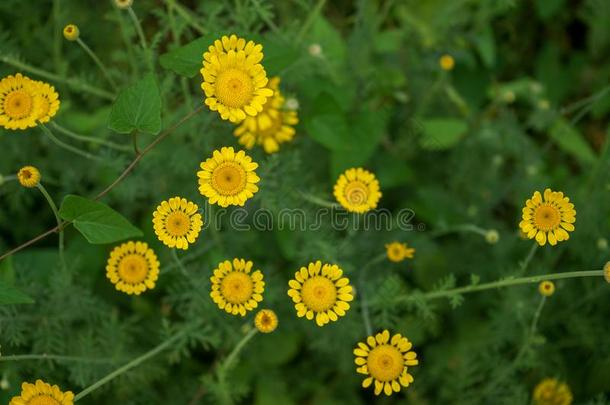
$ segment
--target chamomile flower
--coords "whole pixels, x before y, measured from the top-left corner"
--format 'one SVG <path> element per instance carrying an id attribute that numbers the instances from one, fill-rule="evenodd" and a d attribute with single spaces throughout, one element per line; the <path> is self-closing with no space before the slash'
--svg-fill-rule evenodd
<path id="1" fill-rule="evenodd" d="M 18 74 L 8 76 L 0 80 L 0 126 L 10 130 L 23 130 L 37 125 L 37 120 L 41 114 L 41 97 L 36 97 L 36 84 L 28 77 Z"/>
<path id="2" fill-rule="evenodd" d="M 289 287 L 288 294 L 294 302 L 298 317 L 305 317 L 309 320 L 315 319 L 317 326 L 323 326 L 332 321 L 337 321 L 339 317 L 343 316 L 350 307 L 349 303 L 354 299 L 353 290 L 347 277 L 342 277 L 343 271 L 336 265 L 326 264 L 322 265 L 321 261 L 309 264 L 307 268 L 303 267 L 295 273 L 295 278 L 289 281 Z"/>
<path id="3" fill-rule="evenodd" d="M 410 259 L 414 257 L 415 249 L 413 248 L 409 248 L 407 244 L 395 241 L 385 245 L 386 249 L 386 253 L 389 260 L 393 262 L 400 262 L 408 258 Z"/>
<path id="4" fill-rule="evenodd" d="M 254 262 L 236 258 L 231 261 L 227 260 L 219 264 L 217 268 L 213 270 L 213 275 L 210 279 L 211 283 L 211 291 L 210 296 L 220 309 L 225 311 L 230 314 L 245 316 L 247 311 L 254 310 L 263 299 L 264 286 L 263 275 L 260 270 L 252 271 Z"/>
<path id="5" fill-rule="evenodd" d="M 36 96 L 39 98 L 40 108 L 37 119 L 39 122 L 46 123 L 56 114 L 60 106 L 59 96 L 54 87 L 44 82 L 38 81 L 34 81 L 33 84 Z"/>
<path id="6" fill-rule="evenodd" d="M 454 59 L 451 55 L 445 54 L 439 58 L 439 64 L 442 69 L 446 71 L 450 71 L 454 69 L 455 63 Z"/>
<path id="7" fill-rule="evenodd" d="M 334 195 L 338 202 L 348 211 L 358 213 L 363 213 L 376 208 L 381 195 L 379 183 L 374 174 L 361 168 L 351 168 L 340 175 L 334 187 Z"/>
<path id="8" fill-rule="evenodd" d="M 519 225 L 521 230 L 526 234 L 529 239 L 535 239 L 540 246 L 546 245 L 547 240 L 551 245 L 555 245 L 559 242 L 570 239 L 568 232 L 574 231 L 574 227 L 576 212 L 569 198 L 564 196 L 563 192 L 555 192 L 547 188 L 542 196 L 540 192 L 536 191 L 531 198 L 526 201 L 526 204 L 522 211 L 522 220 Z"/>
<path id="9" fill-rule="evenodd" d="M 391 335 L 387 329 L 375 335 L 367 337 L 366 342 L 359 342 L 357 347 L 353 351 L 358 373 L 368 376 L 362 382 L 362 388 L 367 388 L 374 383 L 374 395 L 379 395 L 382 391 L 388 396 L 395 392 L 399 392 L 402 387 L 408 387 L 413 381 L 413 376 L 408 373 L 408 367 L 418 365 L 417 354 L 412 350 L 412 343 L 400 334 Z"/>
<path id="10" fill-rule="evenodd" d="M 114 248 L 110 254 L 107 262 L 106 271 L 107 278 L 114 284 L 116 289 L 125 293 L 138 295 L 148 289 L 153 289 L 159 274 L 159 262 L 155 253 L 146 243 L 130 241 Z"/>
<path id="11" fill-rule="evenodd" d="M 171 248 L 176 248 L 186 250 L 197 238 L 203 225 L 202 216 L 198 212 L 198 205 L 178 196 L 162 202 L 153 213 L 153 224 L 155 233 L 161 242 Z"/>
<path id="12" fill-rule="evenodd" d="M 278 320 L 277 316 L 274 311 L 267 309 L 261 309 L 256 315 L 254 321 L 255 327 L 262 333 L 271 333 L 277 328 L 278 324 Z"/>
<path id="13" fill-rule="evenodd" d="M 41 177 L 40 171 L 36 167 L 30 166 L 26 166 L 21 168 L 17 174 L 17 178 L 19 182 L 23 187 L 30 188 L 36 187 L 40 183 Z"/>
<path id="14" fill-rule="evenodd" d="M 25 382 L 21 386 L 22 389 L 20 395 L 14 397 L 10 400 L 9 405 L 74 405 L 74 394 L 70 391 L 62 392 L 58 386 L 46 383 L 39 379 L 34 384 Z"/>
<path id="15" fill-rule="evenodd" d="M 80 32 L 78 27 L 74 24 L 69 24 L 65 26 L 63 30 L 63 34 L 66 40 L 71 41 L 75 41 L 79 38 Z"/>
<path id="16" fill-rule="evenodd" d="M 555 286 L 553 282 L 548 280 L 546 281 L 542 281 L 539 285 L 538 289 L 540 294 L 543 296 L 547 297 L 552 296 L 555 290 Z"/>
<path id="17" fill-rule="evenodd" d="M 206 96 L 205 103 L 212 111 L 218 111 L 222 119 L 237 123 L 243 121 L 247 115 L 255 116 L 263 110 L 263 106 L 273 94 L 273 90 L 266 87 L 268 80 L 265 70 L 260 63 L 263 58 L 263 46 L 231 34 L 230 38 L 224 35 L 221 39 L 215 41 L 203 55 L 203 67 L 200 72 L 203 78 L 202 88 Z"/>
<path id="18" fill-rule="evenodd" d="M 570 405 L 573 399 L 572 394 L 568 386 L 564 383 L 562 383 L 555 379 L 550 378 L 546 378 L 539 383 L 535 388 L 533 394 L 533 398 L 535 405 Z"/>

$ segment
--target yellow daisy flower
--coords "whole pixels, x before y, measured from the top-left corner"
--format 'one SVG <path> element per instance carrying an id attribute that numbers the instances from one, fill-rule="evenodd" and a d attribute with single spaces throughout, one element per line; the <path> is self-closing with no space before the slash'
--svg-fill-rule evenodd
<path id="1" fill-rule="evenodd" d="M 38 121 L 44 123 L 48 122 L 57 112 L 60 106 L 58 94 L 55 90 L 55 88 L 47 83 L 40 81 L 33 81 L 36 96 L 40 99 L 40 109 L 38 117 Z"/>
<path id="2" fill-rule="evenodd" d="M 160 264 L 155 253 L 146 243 L 129 241 L 114 248 L 110 254 L 107 262 L 106 271 L 107 278 L 114 284 L 116 289 L 125 293 L 138 295 L 148 289 L 153 289 L 159 274 L 159 268 Z"/>
<path id="3" fill-rule="evenodd" d="M 72 41 L 76 41 L 79 37 L 80 33 L 78 26 L 74 24 L 69 24 L 65 26 L 63 30 L 63 34 L 66 40 Z"/>
<path id="4" fill-rule="evenodd" d="M 203 78 L 202 88 L 206 96 L 205 103 L 213 111 L 218 111 L 222 119 L 237 123 L 245 119 L 246 115 L 255 116 L 263 110 L 263 106 L 273 94 L 273 90 L 266 87 L 268 80 L 263 66 L 259 63 L 263 58 L 262 45 L 231 35 L 230 37 L 224 36 L 219 40 L 215 41 L 203 55 L 203 67 L 200 72 Z"/>
<path id="5" fill-rule="evenodd" d="M 604 271 L 604 277 L 607 282 L 610 283 L 610 262 L 607 262 L 604 267 L 603 269 Z"/>
<path id="6" fill-rule="evenodd" d="M 246 117 L 239 127 L 235 129 L 234 133 L 239 139 L 239 143 L 248 149 L 252 149 L 255 144 L 261 145 L 267 154 L 278 152 L 280 143 L 288 142 L 292 140 L 295 134 L 295 130 L 293 126 L 298 123 L 298 117 L 296 111 L 288 109 L 284 98 L 279 89 L 280 77 L 270 78 L 268 87 L 274 90 L 274 96 L 264 104 L 262 112 L 254 117 Z"/>
<path id="7" fill-rule="evenodd" d="M 542 281 L 539 285 L 538 289 L 540 294 L 546 297 L 552 296 L 555 290 L 555 286 L 553 282 L 551 281 Z"/>
<path id="8" fill-rule="evenodd" d="M 338 202 L 347 210 L 351 212 L 362 213 L 366 212 L 377 207 L 378 202 L 382 195 L 379 184 L 374 174 L 361 168 L 352 168 L 340 175 L 334 187 L 334 195 Z"/>
<path id="9" fill-rule="evenodd" d="M 258 190 L 257 184 L 260 180 L 255 171 L 258 166 L 254 161 L 241 150 L 236 153 L 232 147 L 223 147 L 220 151 L 214 150 L 212 157 L 199 164 L 202 170 L 197 173 L 200 193 L 209 199 L 210 204 L 217 204 L 222 207 L 226 207 L 230 205 L 236 205 L 243 206 L 247 199 L 251 198 Z"/>
<path id="10" fill-rule="evenodd" d="M 22 390 L 20 395 L 12 398 L 8 405 L 74 405 L 74 394 L 70 391 L 62 392 L 56 384 L 52 386 L 39 379 L 33 384 L 25 382 L 21 384 Z"/>
<path id="11" fill-rule="evenodd" d="M 400 262 L 408 258 L 411 259 L 414 257 L 415 249 L 413 248 L 409 248 L 407 244 L 396 241 L 385 245 L 388 259 L 393 262 Z"/>
<path id="12" fill-rule="evenodd" d="M 353 300 L 353 288 L 349 283 L 349 279 L 343 276 L 343 271 L 336 265 L 326 264 L 322 265 L 321 261 L 309 264 L 308 268 L 303 267 L 295 273 L 295 279 L 290 280 L 288 294 L 294 302 L 298 317 L 305 317 L 309 320 L 315 319 L 318 326 L 323 326 L 332 321 L 337 321 L 339 316 L 344 316 L 351 306 L 347 303 Z"/>
<path id="13" fill-rule="evenodd" d="M 569 202 L 569 198 L 564 196 L 563 192 L 555 192 L 547 188 L 544 192 L 544 199 L 540 192 L 536 191 L 531 198 L 526 201 L 526 205 L 522 211 L 522 220 L 519 225 L 521 230 L 525 233 L 529 239 L 535 238 L 539 245 L 542 246 L 548 241 L 551 245 L 556 245 L 558 242 L 570 239 L 567 231 L 574 231 L 574 227 L 576 212 L 573 204 Z"/>
<path id="14" fill-rule="evenodd" d="M 539 383 L 535 388 L 533 393 L 533 397 L 535 405 L 570 405 L 573 399 L 571 391 L 567 385 L 556 380 L 557 379 L 546 378 Z"/>
<path id="15" fill-rule="evenodd" d="M 36 120 L 40 116 L 41 100 L 36 94 L 35 85 L 33 81 L 27 77 L 18 73 L 15 75 L 10 75 L 4 78 L 0 82 L 0 126 L 10 130 L 25 129 L 31 127 L 35 127 L 37 124 Z"/>
<path id="16" fill-rule="evenodd" d="M 374 395 L 379 395 L 382 391 L 388 396 L 395 392 L 399 392 L 401 387 L 408 387 L 413 380 L 413 376 L 408 373 L 408 366 L 418 365 L 417 354 L 411 350 L 413 344 L 406 338 L 397 333 L 391 337 L 388 329 L 373 336 L 367 337 L 366 342 L 359 342 L 358 347 L 354 349 L 355 361 L 357 372 L 368 376 L 362 382 L 363 388 L 368 388 L 374 381 Z"/>
<path id="17" fill-rule="evenodd" d="M 455 63 L 454 58 L 450 55 L 446 54 L 441 56 L 439 60 L 439 64 L 442 69 L 446 71 L 449 71 L 453 69 L 455 65 Z"/>
<path id="18" fill-rule="evenodd" d="M 203 223 L 201 214 L 197 213 L 198 209 L 197 205 L 180 197 L 175 197 L 161 203 L 153 214 L 153 223 L 155 233 L 160 241 L 170 248 L 188 249 L 189 245 L 195 242 L 202 227 Z"/>
<path id="19" fill-rule="evenodd" d="M 211 297 L 221 310 L 225 310 L 228 314 L 245 316 L 247 311 L 254 310 L 263 299 L 264 286 L 263 275 L 260 269 L 252 272 L 253 262 L 242 259 L 235 258 L 232 262 L 228 260 L 220 263 L 213 273 L 211 279 Z"/>
<path id="20" fill-rule="evenodd" d="M 254 321 L 255 326 L 260 332 L 265 333 L 271 333 L 277 328 L 278 324 L 278 320 L 277 316 L 274 311 L 267 309 L 261 309 L 256 315 Z"/>
<path id="21" fill-rule="evenodd" d="M 30 188 L 36 187 L 39 183 L 41 179 L 41 175 L 39 171 L 36 167 L 30 166 L 26 166 L 21 168 L 17 174 L 17 178 L 19 182 L 23 187 Z"/>

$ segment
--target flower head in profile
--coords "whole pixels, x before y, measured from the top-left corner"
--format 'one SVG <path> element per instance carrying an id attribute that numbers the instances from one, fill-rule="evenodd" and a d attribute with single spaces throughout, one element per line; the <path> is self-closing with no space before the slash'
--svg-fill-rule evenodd
<path id="1" fill-rule="evenodd" d="M 133 0 L 114 0 L 115 5 L 120 9 L 126 9 L 132 6 L 133 2 Z"/>
<path id="2" fill-rule="evenodd" d="M 349 302 L 354 299 L 353 290 L 347 277 L 342 277 L 343 271 L 336 265 L 326 264 L 322 265 L 321 261 L 309 264 L 307 268 L 303 267 L 295 273 L 295 278 L 289 281 L 289 287 L 288 294 L 294 302 L 298 317 L 305 317 L 309 320 L 314 319 L 318 326 L 323 326 L 332 321 L 337 321 L 339 317 L 343 316 L 350 307 Z"/>
<path id="3" fill-rule="evenodd" d="M 337 201 L 348 211 L 358 213 L 364 213 L 377 207 L 378 202 L 382 195 L 380 188 L 379 183 L 374 174 L 361 168 L 351 168 L 340 175 L 334 187 L 334 195 Z"/>
<path id="4" fill-rule="evenodd" d="M 279 150 L 280 144 L 291 141 L 294 137 L 295 131 L 294 127 L 298 122 L 297 111 L 289 109 L 284 97 L 279 90 L 280 77 L 274 77 L 269 80 L 268 87 L 274 90 L 274 96 L 266 102 L 262 111 L 254 117 L 246 117 L 239 127 L 235 129 L 234 133 L 239 139 L 239 143 L 248 149 L 252 149 L 256 145 L 261 145 L 266 153 L 274 153 Z"/>
<path id="5" fill-rule="evenodd" d="M 547 188 L 542 196 L 540 192 L 536 191 L 531 198 L 526 201 L 526 204 L 522 211 L 522 220 L 519 225 L 521 230 L 526 234 L 529 239 L 535 239 L 540 246 L 546 245 L 547 240 L 551 245 L 555 245 L 559 242 L 570 239 L 568 232 L 574 231 L 574 227 L 576 212 L 573 205 L 568 198 L 561 192 L 555 192 Z"/>
<path id="6" fill-rule="evenodd" d="M 454 59 L 451 55 L 445 54 L 439 58 L 439 64 L 442 69 L 446 71 L 449 71 L 454 69 L 455 63 Z"/>
<path id="7" fill-rule="evenodd" d="M 32 166 L 26 166 L 21 168 L 17 174 L 17 178 L 19 182 L 23 187 L 30 188 L 36 187 L 40 183 L 41 177 L 40 171 L 36 167 Z"/>
<path id="8" fill-rule="evenodd" d="M 263 275 L 260 270 L 252 271 L 254 262 L 236 258 L 232 262 L 228 260 L 220 263 L 217 268 L 213 271 L 213 275 L 210 279 L 211 283 L 211 297 L 221 310 L 225 310 L 228 314 L 245 316 L 247 311 L 254 310 L 263 299 L 264 286 Z"/>
<path id="9" fill-rule="evenodd" d="M 368 376 L 362 382 L 362 387 L 367 388 L 374 383 L 374 395 L 379 395 L 382 391 L 388 396 L 395 392 L 399 392 L 402 387 L 408 387 L 413 380 L 413 376 L 408 373 L 408 367 L 418 365 L 417 354 L 412 350 L 412 343 L 405 337 L 399 334 L 391 336 L 387 329 L 375 335 L 367 337 L 366 342 L 359 342 L 357 347 L 353 351 L 358 373 Z"/>
<path id="10" fill-rule="evenodd" d="M 237 205 L 241 206 L 259 190 L 257 184 L 260 180 L 255 171 L 258 166 L 243 150 L 236 153 L 232 147 L 223 147 L 220 151 L 214 150 L 212 157 L 199 164 L 202 170 L 197 173 L 199 186 L 199 191 L 203 196 L 208 197 L 210 204 L 217 204 L 222 207 L 226 207 L 230 205 Z"/>
<path id="11" fill-rule="evenodd" d="M 550 378 L 546 378 L 539 383 L 535 388 L 533 394 L 534 405 L 570 405 L 573 399 L 572 394 L 568 386 L 564 383 L 559 382 L 558 380 Z"/>
<path id="12" fill-rule="evenodd" d="M 198 206 L 184 198 L 178 197 L 174 197 L 162 202 L 153 213 L 153 224 L 155 233 L 160 241 L 170 248 L 176 248 L 186 250 L 190 244 L 194 243 L 198 236 L 203 224 L 202 216 L 198 212 Z"/>
<path id="13" fill-rule="evenodd" d="M 255 326 L 258 331 L 262 333 L 271 333 L 277 328 L 278 324 L 278 320 L 277 316 L 275 312 L 269 309 L 261 309 L 256 315 L 254 321 Z"/>
<path id="14" fill-rule="evenodd" d="M 385 245 L 386 249 L 386 253 L 389 260 L 393 262 L 400 262 L 406 259 L 411 259 L 414 257 L 415 249 L 408 247 L 407 243 L 403 243 L 396 241 Z"/>
<path id="15" fill-rule="evenodd" d="M 18 73 L 3 78 L 0 82 L 0 126 L 10 130 L 23 130 L 37 125 L 37 120 L 41 115 L 41 97 L 36 97 L 37 91 L 35 82 L 27 77 Z"/>
<path id="16" fill-rule="evenodd" d="M 603 269 L 604 271 L 604 277 L 607 282 L 610 283 L 610 262 L 607 262 L 604 267 Z"/>
<path id="17" fill-rule="evenodd" d="M 24 382 L 21 387 L 22 389 L 20 395 L 14 397 L 10 400 L 9 405 L 74 405 L 74 395 L 71 391 L 62 392 L 57 385 L 51 385 L 40 380 L 36 380 L 35 384 Z"/>
<path id="18" fill-rule="evenodd" d="M 553 282 L 547 280 L 540 283 L 539 284 L 538 289 L 540 294 L 545 297 L 550 297 L 548 296 L 554 295 L 553 294 L 555 290 L 555 286 Z"/>
<path id="19" fill-rule="evenodd" d="M 155 253 L 146 243 L 130 241 L 114 248 L 110 254 L 107 262 L 106 271 L 107 278 L 114 284 L 116 289 L 125 293 L 138 295 L 149 289 L 153 289 L 159 274 L 159 262 Z"/>
<path id="20" fill-rule="evenodd" d="M 69 24 L 64 27 L 63 32 L 64 38 L 69 41 L 75 41 L 79 38 L 80 32 L 78 27 L 74 24 Z"/>
<path id="21" fill-rule="evenodd" d="M 40 81 L 34 81 L 33 83 L 35 94 L 39 99 L 40 105 L 40 110 L 37 119 L 39 122 L 46 123 L 56 114 L 60 106 L 60 102 L 58 94 L 55 90 L 55 88 L 47 83 Z"/>
<path id="22" fill-rule="evenodd" d="M 273 90 L 266 87 L 268 80 L 265 70 L 260 63 L 263 58 L 262 45 L 231 35 L 230 37 L 224 36 L 220 39 L 215 41 L 203 55 L 203 67 L 200 71 L 203 77 L 203 82 L 201 86 L 206 96 L 205 103 L 212 111 L 218 111 L 222 119 L 237 123 L 243 121 L 247 115 L 255 116 L 263 110 L 263 106 L 273 94 Z"/>

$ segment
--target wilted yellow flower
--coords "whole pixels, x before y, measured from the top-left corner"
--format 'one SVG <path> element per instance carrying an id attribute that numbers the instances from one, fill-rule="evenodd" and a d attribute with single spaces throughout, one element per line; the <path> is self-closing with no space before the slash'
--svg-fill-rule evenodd
<path id="1" fill-rule="evenodd" d="M 535 405 L 570 405 L 573 399 L 572 394 L 568 386 L 564 383 L 559 382 L 555 379 L 548 378 L 541 381 L 535 388 L 533 393 L 533 397 Z"/>
<path id="2" fill-rule="evenodd" d="M 178 196 L 162 202 L 153 213 L 153 223 L 155 233 L 160 241 L 170 248 L 188 249 L 189 245 L 195 242 L 203 225 L 202 216 L 198 212 L 198 205 Z"/>
<path id="3" fill-rule="evenodd" d="M 36 167 L 30 166 L 26 166 L 21 168 L 17 174 L 18 181 L 23 187 L 30 188 L 36 187 L 39 183 L 41 179 L 41 175 L 39 171 Z"/>
<path id="4" fill-rule="evenodd" d="M 551 281 L 542 281 L 539 285 L 538 289 L 540 294 L 546 297 L 552 296 L 555 290 L 555 286 L 553 282 Z"/>
<path id="5" fill-rule="evenodd" d="M 388 259 L 393 262 L 399 262 L 404 260 L 408 258 L 410 259 L 414 257 L 415 249 L 413 248 L 409 248 L 407 244 L 396 241 L 385 245 Z"/>
<path id="6" fill-rule="evenodd" d="M 65 26 L 63 30 L 63 34 L 65 38 L 66 39 L 70 41 L 76 41 L 79 37 L 80 32 L 78 27 L 74 24 L 69 24 Z"/>
<path id="7" fill-rule="evenodd" d="M 225 310 L 228 314 L 245 316 L 246 311 L 250 311 L 257 307 L 259 302 L 263 301 L 264 284 L 262 271 L 258 270 L 252 272 L 253 265 L 252 261 L 246 261 L 243 259 L 234 258 L 232 262 L 228 260 L 220 263 L 213 273 L 211 279 L 211 297 L 221 310 Z"/>
<path id="8" fill-rule="evenodd" d="M 295 132 L 294 125 L 298 124 L 298 119 L 296 111 L 288 109 L 284 98 L 279 89 L 280 80 L 278 76 L 270 79 L 268 87 L 274 90 L 274 96 L 264 104 L 262 112 L 254 117 L 246 117 L 239 127 L 235 129 L 234 133 L 239 139 L 239 143 L 243 145 L 248 149 L 252 149 L 255 144 L 261 145 L 266 153 L 273 153 L 278 151 L 281 143 L 287 142 L 293 139 Z"/>
<path id="9" fill-rule="evenodd" d="M 222 119 L 237 123 L 245 119 L 246 115 L 255 116 L 263 110 L 263 106 L 273 94 L 272 90 L 266 87 L 268 80 L 263 66 L 259 63 L 263 58 L 262 45 L 240 38 L 235 35 L 225 36 L 215 41 L 204 54 L 203 67 L 200 72 L 203 78 L 202 88 L 206 96 L 205 103 L 212 111 L 218 111 Z"/>
<path id="10" fill-rule="evenodd" d="M 450 55 L 446 54 L 441 56 L 439 60 L 439 64 L 443 70 L 448 71 L 452 70 L 454 68 L 455 64 L 454 58 Z"/>
<path id="11" fill-rule="evenodd" d="M 116 289 L 125 293 L 138 295 L 148 289 L 153 289 L 159 274 L 159 262 L 155 253 L 146 243 L 129 241 L 114 248 L 110 254 L 107 262 L 106 271 L 107 278 L 114 284 Z"/>
<path id="12" fill-rule="evenodd" d="M 70 391 L 62 392 L 58 386 L 56 385 L 51 386 L 50 384 L 46 383 L 39 379 L 33 384 L 25 382 L 21 384 L 22 390 L 20 395 L 12 398 L 8 405 L 74 405 L 74 394 Z"/>
<path id="13" fill-rule="evenodd" d="M 261 309 L 256 315 L 254 321 L 255 326 L 260 332 L 265 333 L 271 333 L 277 328 L 278 324 L 278 320 L 277 316 L 274 311 L 267 309 Z"/>
<path id="14" fill-rule="evenodd" d="M 36 87 L 34 82 L 27 77 L 19 73 L 7 76 L 0 81 L 0 126 L 10 130 L 24 129 L 37 126 L 37 118 L 41 115 L 41 98 L 36 96 Z"/>
<path id="15" fill-rule="evenodd" d="M 60 103 L 58 94 L 55 90 L 55 88 L 47 83 L 40 81 L 34 81 L 33 84 L 36 97 L 38 97 L 40 102 L 40 110 L 37 118 L 39 122 L 46 123 L 54 116 L 60 107 Z"/>
<path id="16" fill-rule="evenodd" d="M 232 147 L 223 147 L 220 151 L 214 150 L 212 157 L 199 164 L 202 170 L 197 173 L 199 186 L 199 192 L 204 196 L 208 197 L 210 204 L 217 204 L 222 207 L 226 207 L 230 205 L 237 205 L 241 206 L 259 190 L 257 184 L 260 180 L 255 171 L 258 166 L 243 150 L 236 153 Z"/>
<path id="17" fill-rule="evenodd" d="M 382 195 L 378 181 L 373 173 L 367 171 L 361 168 L 351 168 L 340 175 L 334 187 L 334 195 L 338 202 L 347 210 L 351 212 L 362 213 L 366 212 L 377 207 L 378 202 Z"/>
<path id="18" fill-rule="evenodd" d="M 567 231 L 574 231 L 574 227 L 576 212 L 573 204 L 569 202 L 569 198 L 564 196 L 563 192 L 555 192 L 547 188 L 544 192 L 544 199 L 540 192 L 536 191 L 531 198 L 526 201 L 526 204 L 522 211 L 522 220 L 519 225 L 522 231 L 527 234 L 528 239 L 535 238 L 539 245 L 544 246 L 547 241 L 552 245 L 556 245 L 558 242 L 570 239 Z"/>
<path id="19" fill-rule="evenodd" d="M 309 320 L 315 319 L 318 326 L 323 326 L 332 321 L 337 321 L 339 316 L 344 316 L 351 306 L 347 303 L 353 300 L 353 290 L 348 278 L 342 277 L 343 271 L 336 265 L 326 264 L 322 265 L 321 261 L 309 264 L 308 268 L 303 267 L 295 273 L 295 278 L 289 281 L 289 287 L 288 294 L 294 302 L 298 317 L 305 317 Z"/>
<path id="20" fill-rule="evenodd" d="M 388 329 L 373 336 L 369 336 L 365 342 L 359 342 L 358 347 L 353 350 L 358 373 L 368 375 L 361 384 L 366 389 L 374 383 L 374 395 L 379 395 L 382 391 L 388 396 L 395 392 L 399 392 L 401 387 L 408 387 L 413 380 L 413 376 L 408 373 L 408 366 L 414 366 L 418 364 L 417 355 L 412 349 L 412 343 L 406 338 L 397 333 L 390 338 Z"/>

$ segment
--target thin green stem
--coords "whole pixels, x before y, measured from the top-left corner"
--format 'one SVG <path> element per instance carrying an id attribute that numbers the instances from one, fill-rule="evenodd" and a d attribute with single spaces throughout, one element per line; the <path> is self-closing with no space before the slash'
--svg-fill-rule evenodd
<path id="1" fill-rule="evenodd" d="M 256 328 L 252 328 L 237 344 L 230 354 L 229 354 L 225 360 L 219 367 L 217 372 L 220 390 L 223 394 L 222 402 L 225 404 L 231 404 L 232 402 L 227 390 L 226 383 L 226 376 L 228 371 L 235 360 L 245 345 L 256 335 L 258 331 Z"/>
<path id="2" fill-rule="evenodd" d="M 38 183 L 36 186 L 40 191 L 43 195 L 47 201 L 56 219 L 59 237 L 59 256 L 62 267 L 65 270 L 67 270 L 67 266 L 65 261 L 64 252 L 64 230 L 62 224 L 63 223 L 59 214 L 59 211 L 55 203 L 50 195 L 42 184 Z"/>
<path id="3" fill-rule="evenodd" d="M 387 257 L 385 253 L 377 256 L 372 259 L 364 265 L 360 271 L 358 279 L 358 288 L 357 292 L 360 296 L 361 307 L 361 311 L 366 334 L 368 336 L 372 335 L 372 328 L 369 309 L 368 301 L 365 289 L 366 281 L 366 274 L 368 269 L 374 265 L 381 262 Z"/>
<path id="4" fill-rule="evenodd" d="M 0 175 L 0 186 L 1 186 L 10 181 L 18 180 L 16 175 L 10 175 L 4 176 Z"/>
<path id="5" fill-rule="evenodd" d="M 114 100 L 116 95 L 82 82 L 75 78 L 64 78 L 57 74 L 46 71 L 32 66 L 22 62 L 9 56 L 0 56 L 0 61 L 16 68 L 22 71 L 28 72 L 50 80 L 50 81 L 64 83 L 76 90 L 78 90 L 89 93 L 96 96 L 110 100 Z"/>
<path id="6" fill-rule="evenodd" d="M 127 145 L 121 145 L 104 139 L 91 137 L 80 135 L 60 125 L 54 121 L 50 121 L 53 128 L 57 130 L 67 136 L 73 139 L 85 142 L 96 144 L 103 145 L 109 148 L 122 151 L 129 151 L 132 149 Z"/>
<path id="7" fill-rule="evenodd" d="M 204 36 L 207 32 L 203 27 L 197 23 L 196 19 L 190 14 L 189 10 L 174 0 L 165 0 L 166 4 L 167 4 L 177 11 L 177 12 L 188 24 L 192 28 L 200 34 Z"/>
<path id="8" fill-rule="evenodd" d="M 135 153 L 136 156 L 140 154 L 137 141 L 137 130 L 134 130 L 132 133 L 133 149 Z"/>
<path id="9" fill-rule="evenodd" d="M 145 53 L 148 67 L 151 72 L 154 71 L 152 60 L 152 56 L 149 49 L 142 27 L 132 7 L 130 7 L 127 9 L 130 17 L 136 29 L 140 42 L 142 48 Z"/>
<path id="10" fill-rule="evenodd" d="M 297 43 L 303 42 L 302 41 L 309 30 L 315 19 L 319 14 L 323 8 L 327 0 L 319 0 L 315 7 L 311 11 L 308 15 L 296 38 Z"/>
<path id="11" fill-rule="evenodd" d="M 175 7 L 171 2 L 166 2 L 168 13 L 168 18 L 173 39 L 175 46 L 177 47 L 181 46 L 180 41 L 180 36 L 176 27 L 174 13 Z M 181 76 L 179 80 L 180 80 L 181 88 L 184 98 L 189 106 L 193 106 L 193 101 L 189 90 L 188 83 L 186 78 Z"/>
<path id="12" fill-rule="evenodd" d="M 0 356 L 0 362 L 7 361 L 39 360 L 44 360 L 67 361 L 73 362 L 94 363 L 110 363 L 114 362 L 110 359 L 104 358 L 92 358 L 73 356 L 69 356 L 46 354 L 27 354 L 23 355 L 16 355 Z"/>
<path id="13" fill-rule="evenodd" d="M 80 392 L 73 398 L 75 403 L 85 397 L 97 389 L 133 368 L 136 367 L 142 363 L 160 353 L 169 347 L 177 340 L 183 337 L 190 329 L 185 329 L 160 344 L 151 350 L 138 357 L 102 378 Z"/>
<path id="14" fill-rule="evenodd" d="M 185 276 L 189 277 L 189 273 L 180 259 L 177 254 L 177 249 L 173 248 L 171 250 L 170 248 L 172 258 L 178 267 Z"/>
<path id="15" fill-rule="evenodd" d="M 492 289 L 502 288 L 511 286 L 538 283 L 545 280 L 554 280 L 575 278 L 588 277 L 603 277 L 603 270 L 588 270 L 586 271 L 577 271 L 560 273 L 556 273 L 526 277 L 512 278 L 508 278 L 492 282 L 456 288 L 448 290 L 431 292 L 420 295 L 416 298 L 426 300 L 440 298 L 458 294 L 465 294 Z M 399 297 L 394 301 L 399 302 L 410 301 L 414 297 L 406 297 Z"/>
<path id="16" fill-rule="evenodd" d="M 132 76 L 138 76 L 139 70 L 135 58 L 132 43 L 127 32 L 126 27 L 125 20 L 122 14 L 122 10 L 115 8 L 115 13 L 120 26 L 121 36 L 127 50 L 128 58 L 131 68 L 132 72 Z"/>
<path id="17" fill-rule="evenodd" d="M 535 334 L 537 327 L 538 322 L 543 308 L 546 302 L 546 296 L 542 296 L 540 301 L 533 318 L 532 323 L 530 327 L 527 339 L 527 343 L 528 345 L 531 338 Z"/>
<path id="18" fill-rule="evenodd" d="M 519 274 L 524 274 L 527 269 L 534 255 L 538 248 L 538 243 L 534 241 L 534 242 L 528 253 L 528 254 L 525 259 L 520 265 L 519 272 Z"/>
<path id="19" fill-rule="evenodd" d="M 340 208 L 340 205 L 336 203 L 331 202 L 315 196 L 311 194 L 302 192 L 299 192 L 300 196 L 304 198 L 306 200 L 312 203 L 323 207 L 330 208 Z"/>
<path id="20" fill-rule="evenodd" d="M 43 131 L 51 140 L 53 142 L 57 145 L 65 149 L 88 159 L 99 161 L 103 160 L 99 157 L 95 156 L 79 149 L 60 140 L 43 124 L 39 123 L 40 127 Z"/>
<path id="21" fill-rule="evenodd" d="M 95 53 L 81 38 L 77 38 L 76 41 L 85 51 L 93 60 L 101 71 L 102 73 L 115 92 L 117 90 L 117 86 L 115 82 L 110 75 L 106 67 L 105 66 Z"/>
<path id="22" fill-rule="evenodd" d="M 458 225 L 432 232 L 430 235 L 431 238 L 434 238 L 442 236 L 453 233 L 464 232 L 470 232 L 478 234 L 485 237 L 487 231 L 480 227 L 473 224 L 461 224 L 463 225 Z"/>

